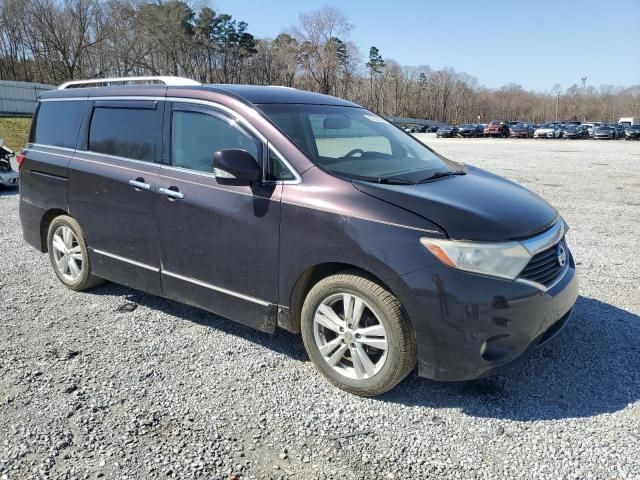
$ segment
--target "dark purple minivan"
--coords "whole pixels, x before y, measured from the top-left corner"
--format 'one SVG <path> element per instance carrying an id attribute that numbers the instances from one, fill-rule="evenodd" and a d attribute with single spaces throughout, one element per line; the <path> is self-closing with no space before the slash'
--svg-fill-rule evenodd
<path id="1" fill-rule="evenodd" d="M 436 380 L 466 380 L 488 375 L 546 342 L 566 324 L 578 294 L 574 261 L 565 241 L 566 224 L 551 205 L 523 187 L 475 167 L 448 160 L 374 113 L 339 98 L 282 87 L 207 85 L 174 77 L 74 81 L 41 95 L 27 147 L 20 155 L 20 214 L 25 240 L 50 257 L 56 276 L 69 288 L 82 291 L 108 280 L 193 305 L 270 333 L 278 326 L 301 335 L 310 359 L 334 385 L 362 396 L 378 395 L 396 386 L 417 364 L 419 375 Z"/>

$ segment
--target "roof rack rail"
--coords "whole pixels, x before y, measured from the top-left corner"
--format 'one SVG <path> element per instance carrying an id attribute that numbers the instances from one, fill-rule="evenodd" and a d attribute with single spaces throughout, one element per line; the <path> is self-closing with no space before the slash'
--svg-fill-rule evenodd
<path id="1" fill-rule="evenodd" d="M 59 90 L 71 88 L 80 88 L 86 86 L 109 86 L 113 84 L 144 84 L 161 83 L 168 86 L 199 86 L 202 84 L 192 79 L 172 76 L 139 76 L 137 77 L 119 77 L 98 79 L 76 80 L 63 83 L 58 88 Z"/>

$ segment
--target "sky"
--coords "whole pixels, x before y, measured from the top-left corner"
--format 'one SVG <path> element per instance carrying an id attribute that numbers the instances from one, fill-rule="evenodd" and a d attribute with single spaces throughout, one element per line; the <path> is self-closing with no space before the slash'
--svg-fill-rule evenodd
<path id="1" fill-rule="evenodd" d="M 587 77 L 587 85 L 599 86 L 605 84 L 627 86 L 640 84 L 640 0 L 575 0 L 553 1 L 545 0 L 523 1 L 512 0 L 495 2 L 484 0 L 395 1 L 365 0 L 320 1 L 310 0 L 212 0 L 214 11 L 228 14 L 249 24 L 248 31 L 258 38 L 273 38 L 296 22 L 300 12 L 317 10 L 326 4 L 342 10 L 354 26 L 350 39 L 359 47 L 363 61 L 372 45 L 377 46 L 383 57 L 392 59 L 403 65 L 428 65 L 436 69 L 447 67 L 472 75 L 484 86 L 495 88 L 513 82 L 531 90 L 549 91 L 558 83 L 564 89 L 581 82 L 581 77 Z"/>

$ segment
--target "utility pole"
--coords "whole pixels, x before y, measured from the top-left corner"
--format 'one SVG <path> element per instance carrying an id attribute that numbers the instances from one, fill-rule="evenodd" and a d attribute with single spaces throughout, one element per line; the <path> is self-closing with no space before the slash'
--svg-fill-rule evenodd
<path id="1" fill-rule="evenodd" d="M 560 92 L 558 92 L 556 98 L 556 108 L 555 119 L 556 123 L 558 121 L 558 117 L 559 103 Z"/>
<path id="2" fill-rule="evenodd" d="M 581 77 L 581 95 L 582 117 L 582 121 L 585 122 L 586 120 L 585 107 L 584 100 L 584 96 L 586 88 L 587 75 L 583 77 Z"/>

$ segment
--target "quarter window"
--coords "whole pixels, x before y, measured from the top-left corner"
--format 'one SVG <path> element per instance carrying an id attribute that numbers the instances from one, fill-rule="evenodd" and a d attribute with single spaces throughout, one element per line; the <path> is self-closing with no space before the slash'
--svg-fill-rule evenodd
<path id="1" fill-rule="evenodd" d="M 192 170 L 213 173 L 213 157 L 215 152 L 227 149 L 244 149 L 262 164 L 262 144 L 243 130 L 230 118 L 197 111 L 177 110 L 172 113 L 171 136 L 171 157 L 172 165 Z"/>
<path id="2" fill-rule="evenodd" d="M 88 150 L 94 152 L 132 159 L 152 162 L 156 157 L 160 142 L 161 128 L 161 117 L 155 108 L 119 108 L 95 106 L 90 126 Z"/>
<path id="3" fill-rule="evenodd" d="M 32 143 L 69 148 L 75 148 L 84 107 L 86 102 L 77 100 L 71 100 L 67 101 L 47 101 L 41 102 L 36 113 L 30 134 L 29 142 Z"/>
<path id="4" fill-rule="evenodd" d="M 295 176 L 287 167 L 279 156 L 270 148 L 269 153 L 266 176 L 265 175 L 266 180 L 271 181 L 280 181 L 295 180 Z"/>

